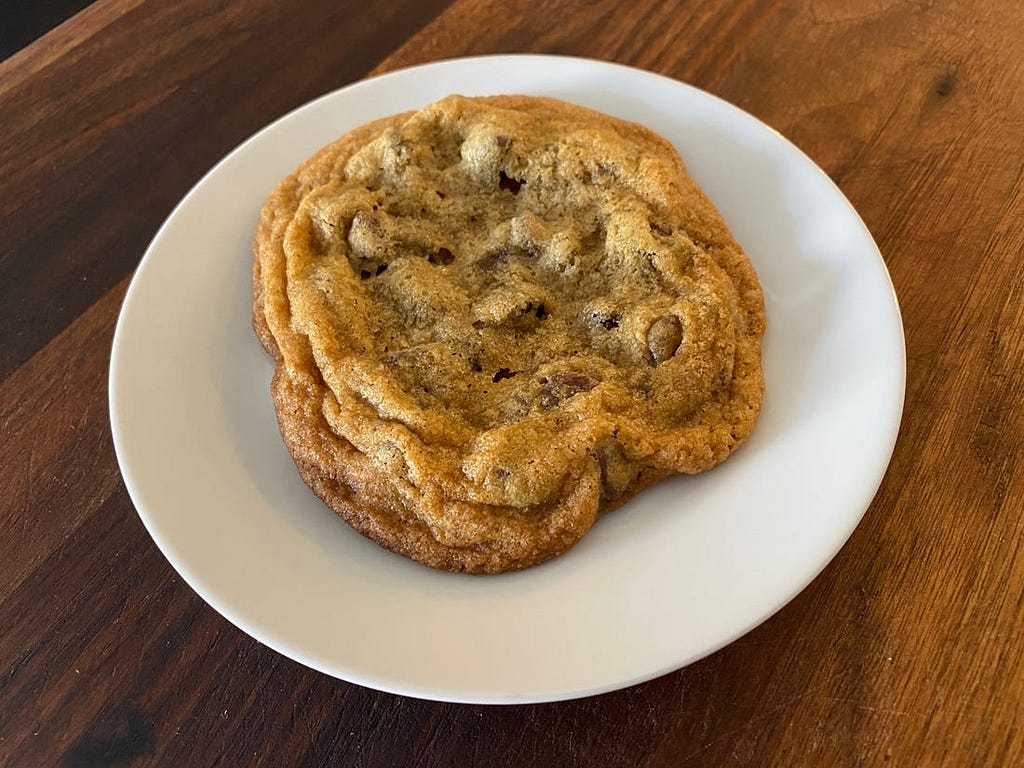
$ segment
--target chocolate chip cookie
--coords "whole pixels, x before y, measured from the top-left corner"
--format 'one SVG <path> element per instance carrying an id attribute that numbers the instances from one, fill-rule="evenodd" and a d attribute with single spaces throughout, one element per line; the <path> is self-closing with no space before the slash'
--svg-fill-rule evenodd
<path id="1" fill-rule="evenodd" d="M 762 294 L 753 268 L 670 144 L 644 127 L 549 98 L 450 96 L 421 110 L 389 117 L 356 129 L 317 153 L 276 189 L 262 209 L 256 237 L 254 328 L 276 363 L 272 392 L 281 432 L 305 483 L 355 529 L 387 548 L 436 568 L 477 573 L 521 569 L 562 553 L 579 540 L 599 515 L 670 474 L 703 472 L 727 457 L 752 432 L 763 394 L 760 353 L 764 322 Z"/>

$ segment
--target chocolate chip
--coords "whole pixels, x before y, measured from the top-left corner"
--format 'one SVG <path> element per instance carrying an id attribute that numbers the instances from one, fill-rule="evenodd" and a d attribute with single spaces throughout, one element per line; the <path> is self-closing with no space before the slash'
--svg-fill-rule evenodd
<path id="1" fill-rule="evenodd" d="M 365 280 L 375 276 L 381 275 L 388 267 L 388 263 L 383 263 L 374 267 L 371 263 L 367 268 L 360 268 L 360 275 L 361 279 Z"/>
<path id="2" fill-rule="evenodd" d="M 539 400 L 541 407 L 548 410 L 553 409 L 563 402 L 582 392 L 591 391 L 599 382 L 595 379 L 583 373 L 571 371 L 560 371 L 541 381 Z"/>
<path id="3" fill-rule="evenodd" d="M 548 313 L 543 303 L 536 308 L 535 314 L 536 318 L 541 320 L 545 319 L 548 315 Z"/>
<path id="4" fill-rule="evenodd" d="M 435 190 L 437 196 L 441 199 L 445 199 L 446 195 L 442 192 L 439 190 Z"/>
<path id="5" fill-rule="evenodd" d="M 428 261 L 433 264 L 448 265 L 454 260 L 454 254 L 448 248 L 442 247 L 429 256 Z"/>
<path id="6" fill-rule="evenodd" d="M 607 438 L 599 444 L 596 451 L 600 472 L 602 497 L 607 500 L 614 500 L 621 496 L 635 475 L 619 443 L 613 438 Z"/>
<path id="7" fill-rule="evenodd" d="M 509 191 L 513 194 L 518 194 L 522 185 L 526 182 L 525 181 L 512 178 L 506 175 L 504 171 L 501 171 L 499 177 L 499 189 Z"/>
<path id="8" fill-rule="evenodd" d="M 657 234 L 664 236 L 670 236 L 672 233 L 672 228 L 660 225 L 654 222 L 650 222 L 650 229 Z"/>
<path id="9" fill-rule="evenodd" d="M 672 357 L 682 342 L 682 328 L 679 320 L 675 315 L 666 314 L 653 323 L 647 331 L 647 342 L 652 364 L 658 364 Z"/>
<path id="10" fill-rule="evenodd" d="M 517 372 L 511 371 L 510 369 L 502 367 L 503 368 L 499 368 L 492 378 L 492 382 L 497 383 L 503 379 L 510 378 L 514 377 Z"/>
<path id="11" fill-rule="evenodd" d="M 506 247 L 500 247 L 483 255 L 476 263 L 477 268 L 487 272 L 493 271 L 497 268 L 498 264 L 504 261 L 511 255 L 511 251 Z"/>
<path id="12" fill-rule="evenodd" d="M 507 136 L 503 135 L 499 135 L 495 137 L 495 142 L 499 147 L 503 148 L 507 148 L 511 143 L 511 138 Z"/>
<path id="13" fill-rule="evenodd" d="M 621 314 L 617 312 L 606 313 L 601 311 L 597 311 L 592 313 L 590 317 L 593 324 L 603 326 L 607 331 L 619 327 L 621 319 Z"/>
<path id="14" fill-rule="evenodd" d="M 556 372 L 550 377 L 550 381 L 556 385 L 571 389 L 575 392 L 589 391 L 597 385 L 597 380 L 585 374 L 571 371 Z"/>

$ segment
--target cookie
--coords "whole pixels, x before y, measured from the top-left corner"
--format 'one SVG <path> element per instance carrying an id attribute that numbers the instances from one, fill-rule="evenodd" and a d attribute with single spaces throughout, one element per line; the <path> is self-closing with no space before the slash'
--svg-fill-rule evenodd
<path id="1" fill-rule="evenodd" d="M 263 207 L 255 239 L 254 329 L 276 365 L 271 389 L 282 435 L 303 479 L 318 497 L 357 530 L 388 549 L 438 569 L 492 574 L 527 567 L 562 553 L 579 540 L 601 515 L 667 475 L 704 472 L 730 455 L 755 427 L 763 392 L 760 352 L 764 321 L 762 293 L 751 265 L 670 144 L 642 126 L 552 99 L 524 96 L 450 97 L 417 111 L 389 117 L 356 129 L 317 153 L 277 188 Z"/>

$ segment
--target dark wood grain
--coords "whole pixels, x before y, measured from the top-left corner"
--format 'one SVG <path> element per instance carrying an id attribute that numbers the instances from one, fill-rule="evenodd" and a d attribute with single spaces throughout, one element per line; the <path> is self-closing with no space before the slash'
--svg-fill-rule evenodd
<path id="1" fill-rule="evenodd" d="M 356 1 L 303 3 L 301 13 L 291 4 L 267 0 L 212 4 L 198 0 L 170 4 L 137 0 L 100 0 L 61 28 L 0 65 L 0 109 L 4 117 L 0 156 L 0 283 L 5 290 L 0 319 L 8 340 L 0 349 L 0 377 L 11 371 L 132 269 L 145 247 L 172 207 L 215 161 L 266 122 L 320 94 L 357 79 L 446 4 L 445 0 L 392 2 L 378 6 Z"/>
<path id="2" fill-rule="evenodd" d="M 348 765 L 365 766 L 546 765 L 558 766 L 893 765 L 1004 766 L 1024 763 L 1024 471 L 1024 226 L 1024 7 L 1013 0 L 914 3 L 770 2 L 703 3 L 461 0 L 430 5 L 241 2 L 164 4 L 134 0 L 103 0 L 0 65 L 0 325 L 0 685 L 0 765 Z M 105 381 L 112 330 L 126 280 L 160 221 L 200 173 L 245 136 L 289 108 L 367 73 L 456 55 L 511 51 L 556 52 L 616 60 L 684 79 L 736 103 L 788 135 L 833 177 L 860 212 L 881 247 L 901 301 L 908 346 L 907 402 L 901 436 L 888 475 L 860 527 L 829 567 L 792 603 L 747 636 L 684 670 L 626 690 L 572 702 L 506 708 L 439 704 L 378 693 L 316 674 L 258 645 L 205 606 L 168 566 L 141 527 L 119 477 L 107 423 Z"/>
<path id="3" fill-rule="evenodd" d="M 0 30 L 0 61 L 7 58 L 88 5 L 90 0 L 0 0 L 0 16 L 3 20 Z"/>

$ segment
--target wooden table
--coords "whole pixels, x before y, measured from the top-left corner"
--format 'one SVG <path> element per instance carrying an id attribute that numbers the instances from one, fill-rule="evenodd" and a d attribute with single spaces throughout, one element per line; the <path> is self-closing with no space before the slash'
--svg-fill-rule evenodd
<path id="1" fill-rule="evenodd" d="M 542 765 L 561 766 L 802 765 L 995 766 L 1024 763 L 1024 467 L 1024 7 L 1016 0 L 734 2 L 413 0 L 338 2 L 100 0 L 0 65 L 0 686 L 0 765 Z M 827 570 L 793 602 L 751 634 L 688 668 L 627 690 L 571 703 L 506 707 L 437 704 L 380 693 L 317 674 L 259 645 L 208 608 L 177 576 L 146 534 L 124 489 L 111 444 L 105 382 L 114 322 L 131 273 L 156 229 L 187 189 L 220 157 L 263 124 L 316 96 L 373 73 L 439 58 L 508 51 L 555 52 L 614 60 L 673 76 L 720 95 L 781 130 L 827 171 L 859 210 L 884 254 L 902 304 L 908 351 L 907 401 L 901 435 L 888 475 L 860 527 Z"/>

